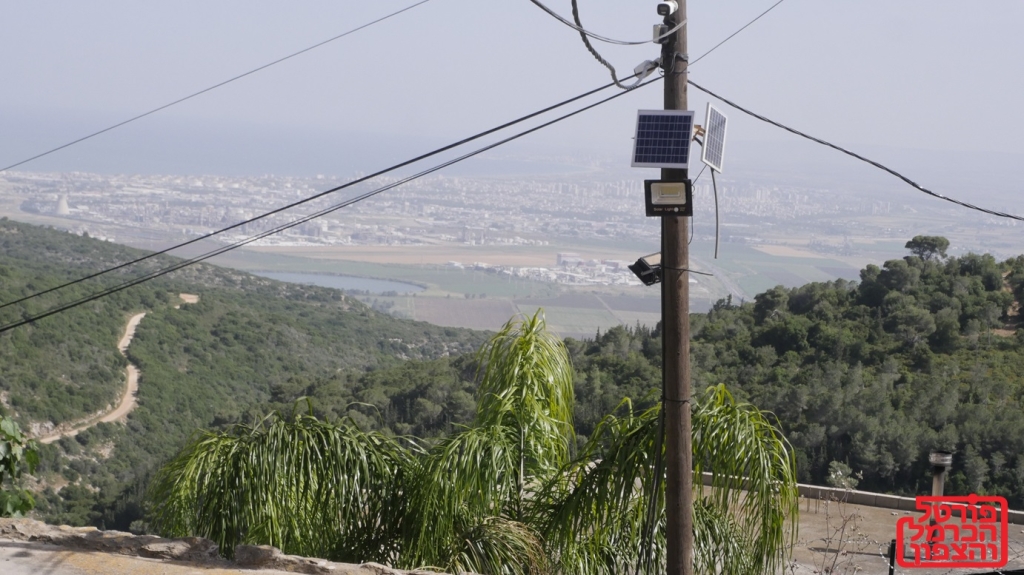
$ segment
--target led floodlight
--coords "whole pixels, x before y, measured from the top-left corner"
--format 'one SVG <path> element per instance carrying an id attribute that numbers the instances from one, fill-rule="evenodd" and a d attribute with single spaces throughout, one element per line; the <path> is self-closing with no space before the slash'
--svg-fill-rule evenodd
<path id="1" fill-rule="evenodd" d="M 688 180 L 680 182 L 669 182 L 657 180 L 644 180 L 646 216 L 650 217 L 671 216 L 693 216 L 692 197 L 692 182 Z"/>
<path id="2" fill-rule="evenodd" d="M 661 282 L 661 252 L 639 258 L 636 262 L 628 267 L 640 280 L 644 285 L 649 286 Z"/>

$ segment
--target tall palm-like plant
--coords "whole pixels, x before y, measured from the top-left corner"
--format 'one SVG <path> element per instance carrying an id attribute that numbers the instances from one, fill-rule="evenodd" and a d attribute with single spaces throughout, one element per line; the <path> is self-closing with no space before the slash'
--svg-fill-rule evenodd
<path id="1" fill-rule="evenodd" d="M 711 473 L 711 485 L 696 494 L 694 514 L 696 573 L 778 573 L 795 538 L 798 507 L 794 458 L 788 444 L 771 424 L 766 415 L 750 405 L 736 402 L 723 386 L 710 387 L 692 413 L 695 485 L 701 485 L 702 471 Z M 626 401 L 627 416 L 607 416 L 599 425 L 578 457 L 560 473 L 550 479 L 533 503 L 529 520 L 543 536 L 550 555 L 564 574 L 633 573 L 637 566 L 653 566 L 653 572 L 660 572 L 665 552 L 664 519 L 648 526 L 654 465 L 661 442 L 657 442 L 659 406 L 636 415 Z M 653 498 L 655 517 L 664 517 L 664 488 Z M 653 533 L 645 538 L 644 529 L 653 527 Z"/>
<path id="2" fill-rule="evenodd" d="M 573 399 L 572 369 L 564 343 L 547 330 L 540 310 L 533 317 L 507 323 L 478 353 L 479 376 L 478 405 L 474 426 L 452 436 L 429 453 L 410 489 L 410 508 L 406 531 L 407 552 L 402 563 L 409 568 L 428 564 L 451 572 L 468 571 L 483 573 L 543 573 L 548 567 L 542 543 L 532 528 L 523 522 L 523 511 L 528 489 L 555 473 L 570 462 L 570 447 L 575 440 L 572 423 Z"/>
<path id="3" fill-rule="evenodd" d="M 324 423 L 305 415 L 289 419 L 278 414 L 257 425 L 239 427 L 229 434 L 202 433 L 159 474 L 153 490 L 156 523 L 167 534 L 213 537 L 227 554 L 239 543 L 269 543 L 295 553 L 352 561 L 380 561 L 407 568 L 428 567 L 444 571 L 504 575 L 558 573 L 573 575 L 632 572 L 638 565 L 659 568 L 664 559 L 664 521 L 648 524 L 647 517 L 663 515 L 663 490 L 654 491 L 659 409 L 655 408 L 636 414 L 625 401 L 626 416 L 607 416 L 574 458 L 572 369 L 565 346 L 547 330 L 540 311 L 531 318 L 510 321 L 478 354 L 480 385 L 475 423 L 425 450 L 416 443 L 361 431 L 350 422 Z M 694 516 L 698 573 L 770 573 L 780 566 L 795 535 L 795 463 L 787 443 L 761 411 L 735 401 L 721 386 L 707 391 L 693 413 L 695 473 L 711 472 L 713 485 L 699 492 Z"/>
<path id="4" fill-rule="evenodd" d="M 327 423 L 307 414 L 288 417 L 278 413 L 252 425 L 239 425 L 228 433 L 202 432 L 158 473 L 151 487 L 152 519 L 157 529 L 169 536 L 203 536 L 215 541 L 228 557 L 239 544 L 271 544 L 294 554 L 331 557 L 340 560 L 356 561 L 365 560 L 392 561 L 398 558 L 399 527 L 405 507 L 402 485 L 415 468 L 415 450 L 377 432 L 362 432 L 350 422 Z"/>

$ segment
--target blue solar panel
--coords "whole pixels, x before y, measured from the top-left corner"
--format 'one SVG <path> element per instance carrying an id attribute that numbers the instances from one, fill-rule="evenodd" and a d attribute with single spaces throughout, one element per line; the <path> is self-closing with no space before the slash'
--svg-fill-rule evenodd
<path id="1" fill-rule="evenodd" d="M 694 115 L 692 111 L 664 110 L 640 110 L 638 116 L 632 166 L 641 167 L 680 168 L 684 169 L 688 167 Z"/>
<path id="2" fill-rule="evenodd" d="M 706 118 L 705 134 L 702 152 L 702 161 L 714 170 L 721 173 L 723 165 L 727 117 L 708 102 Z"/>

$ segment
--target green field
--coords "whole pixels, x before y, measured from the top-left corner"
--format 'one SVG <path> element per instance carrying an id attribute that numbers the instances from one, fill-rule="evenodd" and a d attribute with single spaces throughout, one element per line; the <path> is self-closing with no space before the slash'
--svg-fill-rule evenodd
<path id="1" fill-rule="evenodd" d="M 660 316 L 659 288 L 638 286 L 575 286 L 510 278 L 478 270 L 462 269 L 439 264 L 396 264 L 347 261 L 240 250 L 220 259 L 216 263 L 250 271 L 322 273 L 405 282 L 423 286 L 426 290 L 417 294 L 388 297 L 378 295 L 360 296 L 363 301 L 394 315 L 445 326 L 495 330 L 516 313 L 533 313 L 539 306 L 545 309 L 551 326 L 561 334 L 574 337 L 588 336 L 616 325 L 655 325 Z M 858 279 L 861 259 L 848 257 L 795 257 L 769 254 L 745 244 L 726 243 L 721 245 L 719 258 L 714 260 L 711 246 L 695 246 L 693 254 L 696 269 L 713 273 L 715 277 L 695 276 L 698 284 L 691 284 L 691 311 L 705 311 L 716 301 L 730 293 L 729 285 L 742 292 L 740 297 L 748 301 L 758 294 L 777 285 L 791 287 L 841 278 Z M 872 261 L 879 263 L 904 254 L 903 242 L 883 240 L 871 243 Z M 468 262 L 464 249 L 456 255 Z"/>

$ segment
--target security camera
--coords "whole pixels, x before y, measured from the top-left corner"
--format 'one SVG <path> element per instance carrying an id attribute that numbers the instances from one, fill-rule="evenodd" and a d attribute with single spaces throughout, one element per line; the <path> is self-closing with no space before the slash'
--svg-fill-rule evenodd
<path id="1" fill-rule="evenodd" d="M 678 3 L 674 0 L 666 0 L 659 3 L 657 7 L 657 14 L 661 16 L 668 16 L 674 13 L 678 10 Z"/>

